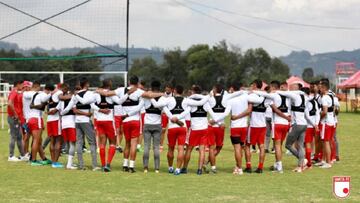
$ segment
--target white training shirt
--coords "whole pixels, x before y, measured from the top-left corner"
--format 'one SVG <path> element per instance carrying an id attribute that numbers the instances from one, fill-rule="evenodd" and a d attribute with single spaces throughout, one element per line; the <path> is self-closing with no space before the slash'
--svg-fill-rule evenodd
<path id="1" fill-rule="evenodd" d="M 265 113 L 252 111 L 251 113 L 250 120 L 250 127 L 259 128 L 267 127 L 266 126 L 266 122 Z M 271 101 L 262 96 L 260 96 L 254 93 L 252 93 L 248 95 L 248 99 L 249 103 L 253 103 L 253 107 L 259 105 L 260 105 L 263 101 L 266 108 L 270 106 L 271 105 Z"/>
<path id="2" fill-rule="evenodd" d="M 140 114 L 141 110 L 144 106 L 144 101 L 141 96 L 144 92 L 143 90 L 139 89 L 138 89 L 130 95 L 129 94 L 128 99 L 130 99 L 134 101 L 139 101 L 139 104 L 134 106 L 123 106 L 124 113 L 125 112 L 128 116 L 123 121 L 123 122 L 136 121 L 140 121 Z M 125 88 L 122 87 L 115 90 L 116 95 L 121 98 L 125 96 L 124 91 Z M 128 87 L 129 90 L 132 87 Z"/>
<path id="3" fill-rule="evenodd" d="M 247 94 L 243 94 L 243 95 L 233 98 L 227 101 L 227 106 L 224 113 L 217 118 L 218 119 L 224 119 L 231 111 L 231 115 L 234 116 L 238 115 L 244 112 L 248 109 L 249 102 L 248 101 L 248 96 Z M 243 128 L 248 127 L 248 116 L 246 116 L 235 120 L 231 120 L 230 127 L 233 128 Z"/>
<path id="4" fill-rule="evenodd" d="M 332 112 L 327 112 L 326 116 L 321 120 L 322 123 L 330 126 L 334 126 L 335 124 L 335 117 L 334 113 L 335 109 L 335 104 L 334 106 L 334 111 Z M 328 108 L 332 106 L 332 104 L 333 104 L 330 96 L 326 94 L 327 95 L 323 95 L 321 100 L 323 108 L 324 107 L 328 107 Z"/>
<path id="5" fill-rule="evenodd" d="M 51 99 L 54 101 L 52 102 L 59 103 L 60 99 L 59 101 L 59 95 L 63 94 L 64 93 L 60 90 L 57 91 L 53 94 L 51 95 Z M 56 113 L 52 115 L 48 115 L 47 118 L 47 122 L 51 121 L 55 121 L 59 120 L 60 116 L 59 118 L 59 114 L 57 111 Z M 57 107 L 49 109 L 49 111 L 50 111 L 56 108 Z"/>
<path id="6" fill-rule="evenodd" d="M 161 114 L 147 113 L 146 114 L 146 109 L 150 108 L 152 104 L 151 100 L 149 99 L 144 99 L 145 115 L 144 120 L 144 124 L 153 125 L 157 125 L 161 124 L 162 119 Z M 159 100 L 167 100 L 163 97 L 160 97 Z M 161 110 L 162 109 L 158 108 L 160 111 L 161 113 Z M 158 107 L 153 106 L 156 108 Z"/>
<path id="7" fill-rule="evenodd" d="M 48 96 L 47 94 L 43 92 L 39 92 L 34 99 L 34 105 L 40 105 L 40 104 L 48 101 L 51 95 L 49 94 Z M 42 118 L 42 115 L 43 111 L 35 109 L 31 109 L 31 107 L 29 113 L 29 118 Z M 36 92 L 32 91 L 29 91 L 25 93 L 27 94 L 23 94 L 23 97 L 27 99 L 30 97 L 32 102 L 33 97 L 35 96 Z M 31 102 L 30 103 L 31 105 Z"/>
<path id="8" fill-rule="evenodd" d="M 165 97 L 167 98 L 162 100 L 161 97 L 157 102 L 153 99 L 151 99 L 152 104 L 156 107 L 163 107 L 163 112 L 165 113 L 169 120 L 168 125 L 168 129 L 178 128 L 181 127 L 177 124 L 170 121 L 173 117 L 177 117 L 179 120 L 180 121 L 184 123 L 184 125 L 183 127 L 186 127 L 185 122 L 186 117 L 190 117 L 189 113 L 185 111 L 187 107 L 186 102 L 187 98 L 184 98 L 181 105 L 184 110 L 181 114 L 172 114 L 171 111 L 173 109 L 176 107 L 176 101 L 175 97 Z"/>
<path id="9" fill-rule="evenodd" d="M 32 99 L 32 96 L 36 93 L 33 91 L 24 91 L 23 94 L 23 111 L 24 117 L 27 123 L 30 118 L 30 107 Z"/>
<path id="10" fill-rule="evenodd" d="M 318 126 L 320 119 L 320 111 L 318 107 L 318 104 L 316 103 L 316 99 L 314 100 L 315 102 L 315 111 L 316 111 L 315 115 L 310 116 L 310 112 L 314 107 L 312 103 L 313 96 L 309 96 L 311 97 L 308 97 L 308 100 L 306 104 L 305 111 L 305 117 L 307 121 L 307 128 L 314 128 L 314 126 Z"/>
<path id="11" fill-rule="evenodd" d="M 61 129 L 74 128 L 75 128 L 75 115 L 63 115 L 64 112 L 63 111 L 65 108 L 65 103 L 64 101 L 60 101 L 57 106 L 56 108 L 60 113 L 61 111 Z M 70 106 L 70 101 L 69 104 Z"/>
<path id="12" fill-rule="evenodd" d="M 291 105 L 298 106 L 299 106 L 302 104 L 302 100 L 300 95 L 304 95 L 304 92 L 300 91 L 276 91 L 281 95 L 283 95 L 287 97 L 291 100 Z M 291 111 L 292 119 L 292 124 L 301 125 L 307 125 L 307 122 L 305 118 L 305 112 L 301 112 Z M 306 97 L 305 96 L 305 106 L 307 102 Z"/>

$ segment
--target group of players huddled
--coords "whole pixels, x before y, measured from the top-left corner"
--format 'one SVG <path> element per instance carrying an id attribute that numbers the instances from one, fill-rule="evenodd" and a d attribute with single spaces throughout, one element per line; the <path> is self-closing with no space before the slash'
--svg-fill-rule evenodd
<path id="1" fill-rule="evenodd" d="M 143 141 L 143 171 L 148 174 L 151 145 L 154 153 L 154 171 L 159 174 L 160 166 L 160 155 L 162 148 L 162 136 L 167 128 L 168 153 L 167 151 L 168 172 L 175 175 L 186 174 L 193 149 L 197 149 L 199 153 L 197 174 L 208 173 L 217 173 L 216 158 L 223 146 L 225 131 L 225 118 L 230 114 L 230 139 L 234 149 L 235 163 L 233 174 L 240 175 L 244 173 L 263 173 L 265 154 L 264 142 L 267 134 L 271 136 L 274 143 L 275 163 L 270 167 L 273 172 L 283 173 L 282 150 L 284 140 L 286 149 L 297 158 L 297 167 L 292 171 L 299 172 L 312 168 L 313 163 L 321 168 L 331 168 L 333 163 L 338 161 L 336 137 L 337 115 L 339 111 L 339 102 L 335 95 L 329 88 L 329 80 L 325 79 L 312 83 L 308 89 L 298 83 L 290 84 L 273 81 L 264 89 L 262 80 L 254 80 L 247 89 L 241 83 L 233 82 L 226 91 L 222 85 L 216 84 L 208 94 L 197 85 L 193 85 L 186 93 L 181 85 L 172 87 L 168 84 L 163 92 L 160 81 L 152 81 L 148 90 L 140 81 L 137 76 L 131 76 L 128 87 L 118 87 L 113 89 L 111 79 L 102 80 L 102 86 L 93 91 L 89 91 L 90 83 L 86 78 L 82 78 L 72 92 L 68 84 L 48 85 L 42 88 L 39 82 L 24 81 L 15 83 L 8 100 L 8 120 L 11 136 L 9 161 L 29 161 L 32 166 L 51 164 L 52 168 L 86 169 L 83 158 L 83 146 L 86 137 L 90 147 L 92 164 L 92 170 L 110 172 L 112 161 L 117 149 L 124 153 L 123 171 L 135 173 L 135 162 L 138 146 Z M 44 126 L 43 116 L 45 111 L 47 116 L 46 122 L 47 134 L 50 139 L 50 154 L 51 160 L 47 159 L 41 145 Z M 257 145 L 259 150 L 259 160 L 256 169 L 252 170 L 251 149 Z M 67 146 L 68 156 L 65 166 L 58 161 L 64 142 Z M 15 142 L 20 150 L 20 158 L 14 155 Z M 124 151 L 120 146 L 124 134 L 125 141 Z M 77 151 L 78 165 L 72 162 Z M 99 153 L 102 167 L 98 167 L 97 159 Z M 242 158 L 244 154 L 246 164 L 243 171 Z M 267 118 L 271 118 L 270 128 L 267 128 Z M 177 151 L 176 164 L 173 163 L 175 151 Z"/>

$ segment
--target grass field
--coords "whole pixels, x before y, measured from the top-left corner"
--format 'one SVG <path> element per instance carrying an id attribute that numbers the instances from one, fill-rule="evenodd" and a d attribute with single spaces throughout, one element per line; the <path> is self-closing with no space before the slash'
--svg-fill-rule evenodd
<path id="1" fill-rule="evenodd" d="M 360 141 L 360 114 L 343 113 L 340 117 L 340 123 L 338 131 L 338 136 L 340 143 L 340 150 L 341 162 L 335 164 L 333 168 L 328 170 L 316 168 L 301 174 L 291 172 L 297 163 L 292 156 L 285 156 L 284 164 L 285 170 L 284 174 L 274 174 L 267 170 L 262 174 L 245 174 L 241 176 L 231 175 L 234 164 L 232 148 L 227 134 L 224 149 L 218 157 L 218 174 L 197 176 L 196 170 L 197 155 L 195 151 L 191 161 L 190 174 L 178 176 L 167 174 L 166 152 L 162 152 L 161 173 L 156 175 L 152 170 L 149 174 L 143 174 L 141 168 L 142 153 L 137 156 L 137 173 L 131 174 L 122 172 L 120 168 L 122 161 L 122 154 L 116 154 L 112 166 L 114 172 L 108 173 L 85 171 L 69 171 L 62 169 L 53 169 L 49 166 L 39 167 L 31 167 L 26 163 L 7 163 L 9 137 L 6 129 L 0 131 L 0 202 L 142 202 L 265 202 L 332 202 L 339 201 L 332 195 L 332 177 L 340 175 L 351 176 L 351 196 L 345 201 L 352 202 L 360 202 L 360 155 L 359 151 Z M 266 169 L 274 162 L 274 155 L 267 155 L 265 165 Z M 253 155 L 253 165 L 257 165 L 257 154 Z M 86 154 L 86 162 L 90 165 L 89 154 Z M 67 158 L 63 156 L 61 160 L 64 164 Z"/>

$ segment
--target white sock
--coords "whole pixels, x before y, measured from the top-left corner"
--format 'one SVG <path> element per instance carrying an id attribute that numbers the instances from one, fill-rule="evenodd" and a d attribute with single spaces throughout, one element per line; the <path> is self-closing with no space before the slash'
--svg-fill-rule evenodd
<path id="1" fill-rule="evenodd" d="M 72 155 L 68 155 L 68 157 L 67 168 L 71 168 L 73 163 L 73 156 Z"/>
<path id="2" fill-rule="evenodd" d="M 123 165 L 124 167 L 128 167 L 129 161 L 128 159 L 124 159 L 123 161 Z"/>
<path id="3" fill-rule="evenodd" d="M 216 170 L 216 166 L 211 166 L 212 171 L 213 170 Z"/>
<path id="4" fill-rule="evenodd" d="M 176 168 L 175 170 L 176 172 L 180 172 L 181 169 L 180 168 Z"/>
<path id="5" fill-rule="evenodd" d="M 130 168 L 134 168 L 135 166 L 135 161 L 131 160 L 130 161 L 130 165 L 129 166 Z"/>
<path id="6" fill-rule="evenodd" d="M 137 149 L 141 148 L 141 144 L 137 144 Z"/>
<path id="7" fill-rule="evenodd" d="M 169 166 L 169 170 L 173 170 L 174 168 L 171 166 Z"/>
<path id="8" fill-rule="evenodd" d="M 277 169 L 279 170 L 283 170 L 282 163 L 283 162 L 279 161 L 277 163 Z"/>

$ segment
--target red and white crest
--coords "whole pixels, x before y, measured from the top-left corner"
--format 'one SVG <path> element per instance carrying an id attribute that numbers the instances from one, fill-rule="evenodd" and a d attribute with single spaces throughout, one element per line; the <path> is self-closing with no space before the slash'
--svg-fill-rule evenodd
<path id="1" fill-rule="evenodd" d="M 350 194 L 350 176 L 334 176 L 333 179 L 333 194 L 338 198 L 347 198 Z"/>

